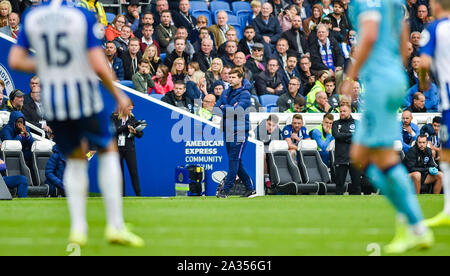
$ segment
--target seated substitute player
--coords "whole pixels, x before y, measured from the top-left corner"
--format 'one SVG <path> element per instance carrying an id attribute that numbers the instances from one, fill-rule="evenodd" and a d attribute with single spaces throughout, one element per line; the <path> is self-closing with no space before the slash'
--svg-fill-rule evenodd
<path id="1" fill-rule="evenodd" d="M 434 243 L 434 236 L 432 232 L 423 222 L 423 215 L 406 168 L 402 165 L 398 153 L 393 149 L 393 145 L 400 132 L 396 111 L 401 104 L 407 85 L 407 79 L 404 69 L 407 59 L 406 47 L 409 37 L 408 26 L 404 19 L 402 8 L 403 0 L 382 1 L 359 0 L 350 2 L 352 26 L 357 27 L 360 35 L 359 44 L 359 50 L 355 55 L 355 61 L 348 67 L 346 80 L 342 83 L 341 90 L 343 94 L 351 96 L 353 83 L 359 76 L 365 84 L 365 104 L 360 122 L 353 138 L 353 143 L 351 149 L 351 158 L 364 170 L 371 181 L 393 205 L 398 213 L 396 235 L 390 244 L 384 247 L 384 251 L 389 254 L 399 254 L 415 248 L 430 248 Z"/>
<path id="2" fill-rule="evenodd" d="M 283 138 L 288 144 L 288 149 L 294 159 L 296 158 L 296 153 L 298 149 L 299 142 L 303 140 L 309 140 L 310 136 L 308 135 L 306 127 L 304 127 L 304 122 L 302 114 L 294 114 L 291 125 L 286 125 L 283 129 L 282 134 Z"/>
<path id="3" fill-rule="evenodd" d="M 125 108 L 131 102 L 125 94 L 114 86 L 111 71 L 107 63 L 100 40 L 103 36 L 102 26 L 97 24 L 94 14 L 81 8 L 71 7 L 63 0 L 53 0 L 31 10 L 23 16 L 24 25 L 19 35 L 17 44 L 11 48 L 9 55 L 9 64 L 12 69 L 31 73 L 36 71 L 43 84 L 42 91 L 42 102 L 49 123 L 55 134 L 55 141 L 67 158 L 67 166 L 64 174 L 65 188 L 71 221 L 69 242 L 84 246 L 87 242 L 86 197 L 88 186 L 88 163 L 86 159 L 87 144 L 98 146 L 99 151 L 98 172 L 99 184 L 104 197 L 107 220 L 105 235 L 107 242 L 137 247 L 144 245 L 144 241 L 126 228 L 123 218 L 121 190 L 122 178 L 117 147 L 112 139 L 108 114 L 104 107 L 104 103 L 99 88 L 98 75 L 117 103 L 119 108 Z M 29 47 L 35 49 L 37 54 L 30 56 L 28 52 Z M 68 96 L 64 97 L 65 92 Z"/>
<path id="4" fill-rule="evenodd" d="M 442 120 L 441 138 L 442 142 L 442 149 L 440 153 L 440 167 L 444 175 L 443 179 L 444 195 L 445 203 L 443 211 L 436 216 L 426 221 L 427 226 L 450 225 L 450 142 L 449 138 L 450 115 L 450 105 L 449 101 L 450 93 L 450 75 L 449 71 L 450 65 L 450 58 L 449 54 L 450 44 L 450 34 L 448 30 L 450 27 L 450 1 L 446 0 L 435 0 L 431 2 L 432 13 L 438 19 L 430 24 L 423 32 L 420 44 L 421 59 L 419 73 L 419 79 L 424 80 L 427 73 L 433 62 L 439 78 L 441 98 Z"/>

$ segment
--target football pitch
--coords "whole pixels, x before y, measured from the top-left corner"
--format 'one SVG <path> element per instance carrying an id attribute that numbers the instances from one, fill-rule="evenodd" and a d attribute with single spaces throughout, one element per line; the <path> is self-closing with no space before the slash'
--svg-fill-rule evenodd
<path id="1" fill-rule="evenodd" d="M 79 251 L 82 256 L 91 255 L 113 255 L 214 256 L 219 255 L 236 256 L 317 255 L 385 255 L 378 250 L 388 243 L 394 235 L 394 212 L 383 196 L 267 196 L 250 199 L 235 197 L 220 200 L 214 197 L 140 198 L 124 198 L 124 211 L 126 221 L 132 224 L 135 232 L 145 239 L 146 247 L 137 249 L 107 244 L 103 237 L 105 222 L 103 199 L 96 197 L 89 198 L 88 205 L 89 238 L 88 245 Z M 69 218 L 65 198 L 52 199 L 15 199 L 11 201 L 0 201 L 0 255 L 58 255 L 67 256 L 75 252 L 66 246 L 69 232 Z M 450 255 L 450 227 L 434 228 L 436 243 L 432 249 L 421 251 L 412 251 L 405 255 Z M 426 218 L 441 212 L 443 204 L 443 195 L 420 195 L 419 199 Z"/>

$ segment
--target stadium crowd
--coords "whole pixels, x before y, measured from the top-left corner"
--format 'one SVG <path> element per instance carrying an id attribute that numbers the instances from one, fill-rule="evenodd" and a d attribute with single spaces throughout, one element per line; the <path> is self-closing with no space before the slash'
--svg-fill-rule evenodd
<path id="1" fill-rule="evenodd" d="M 128 84 L 141 93 L 160 96 L 162 101 L 187 110 L 212 121 L 214 104 L 219 101 L 221 94 L 230 87 L 228 73 L 234 68 L 240 68 L 249 84 L 248 88 L 252 96 L 252 106 L 256 112 L 274 112 L 295 113 L 291 124 L 282 130 L 278 128 L 278 120 L 275 115 L 262 122 L 256 131 L 258 138 L 267 144 L 273 139 L 287 139 L 290 150 L 295 152 L 299 141 L 306 139 L 316 140 L 324 162 L 329 165 L 327 147 L 334 138 L 337 143 L 348 143 L 348 137 L 341 136 L 333 121 L 333 116 L 325 116 L 322 124 L 307 132 L 302 117 L 299 113 L 341 113 L 341 120 L 352 120 L 351 113 L 360 112 L 364 91 L 364 83 L 355 80 L 352 98 L 341 95 L 339 87 L 344 78 L 346 68 L 352 63 L 358 50 L 358 34 L 349 17 L 349 0 L 308 0 L 230 1 L 235 2 L 250 2 L 242 6 L 229 5 L 227 9 L 215 7 L 214 2 L 181 0 L 177 1 L 158 0 L 145 3 L 135 0 L 129 2 L 108 0 L 77 0 L 76 4 L 95 12 L 104 29 L 104 40 L 105 54 L 118 81 Z M 409 80 L 409 86 L 405 92 L 402 121 L 403 132 L 400 136 L 405 154 L 413 147 L 416 154 L 424 150 L 412 145 L 418 137 L 425 136 L 429 142 L 433 160 L 439 160 L 439 134 L 440 118 L 436 117 L 432 123 L 420 129 L 412 123 L 412 113 L 427 112 L 437 112 L 440 101 L 439 93 L 434 76 L 430 75 L 431 85 L 421 92 L 418 82 L 418 71 L 420 60 L 418 53 L 421 31 L 433 19 L 429 12 L 429 0 L 405 0 L 404 10 L 411 32 L 408 44 L 408 62 L 405 67 Z M 49 138 L 52 131 L 44 122 L 40 108 L 39 78 L 30 79 L 30 93 L 15 91 L 1 103 L 4 110 L 19 112 L 17 116 L 45 130 Z M 0 4 L 0 32 L 16 39 L 20 26 L 20 18 L 26 8 L 35 4 L 29 0 L 2 0 Z M 194 8 L 193 2 L 202 2 L 207 9 L 199 12 Z M 121 4 L 125 8 L 123 13 L 108 4 Z M 417 177 L 414 173 L 415 167 L 409 166 L 412 177 Z M 343 157 L 341 165 L 349 163 L 348 158 Z M 263 102 L 263 98 L 270 101 L 269 105 Z M 0 89 L 4 90 L 4 84 L 0 83 Z M 24 146 L 24 152 L 30 147 Z M 107 18 L 112 13 L 115 17 Z"/>

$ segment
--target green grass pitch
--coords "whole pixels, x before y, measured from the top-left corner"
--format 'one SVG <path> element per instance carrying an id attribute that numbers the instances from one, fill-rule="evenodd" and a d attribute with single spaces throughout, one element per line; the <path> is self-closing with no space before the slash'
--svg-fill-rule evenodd
<path id="1" fill-rule="evenodd" d="M 366 255 L 377 254 L 377 247 L 385 245 L 391 240 L 394 234 L 394 212 L 383 196 L 268 196 L 249 199 L 234 197 L 219 199 L 212 197 L 192 198 L 124 198 L 124 211 L 126 221 L 133 224 L 135 232 L 145 239 L 147 245 L 143 248 L 136 249 L 107 244 L 103 237 L 105 222 L 103 202 L 101 198 L 89 198 L 88 205 L 89 239 L 88 245 L 80 250 L 81 255 L 228 255 L 236 256 L 309 255 Z M 0 201 L 0 255 L 68 255 L 73 252 L 67 249 L 67 239 L 69 232 L 69 218 L 65 199 L 15 199 L 11 201 Z M 412 251 L 406 255 L 450 255 L 450 228 L 443 227 L 434 229 L 436 244 L 432 249 L 424 251 Z M 433 216 L 443 208 L 443 195 L 421 195 L 419 199 L 426 217 Z"/>

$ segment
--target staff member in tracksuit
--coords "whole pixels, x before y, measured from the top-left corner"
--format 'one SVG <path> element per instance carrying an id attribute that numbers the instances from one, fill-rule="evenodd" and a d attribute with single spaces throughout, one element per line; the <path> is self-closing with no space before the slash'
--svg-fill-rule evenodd
<path id="1" fill-rule="evenodd" d="M 349 170 L 352 183 L 349 187 L 349 193 L 355 195 L 361 195 L 362 188 L 361 187 L 361 175 L 360 171 L 351 165 L 349 155 L 352 137 L 355 131 L 356 127 L 355 121 L 351 115 L 351 108 L 347 105 L 340 105 L 340 119 L 334 122 L 332 126 L 332 134 L 335 139 L 335 161 L 336 183 L 336 194 L 341 195 L 344 193 L 344 184 Z"/>
<path id="2" fill-rule="evenodd" d="M 241 160 L 248 138 L 250 126 L 249 121 L 249 111 L 248 109 L 251 105 L 251 96 L 249 90 L 251 86 L 249 82 L 244 80 L 244 74 L 240 68 L 233 68 L 229 73 L 229 77 L 230 87 L 224 91 L 216 105 L 221 109 L 223 118 L 223 128 L 225 136 L 225 142 L 229 160 L 229 167 L 224 186 L 222 190 L 216 196 L 225 199 L 229 194 L 230 190 L 233 186 L 237 174 L 247 189 L 246 193 L 241 197 L 253 197 L 256 193 L 253 187 L 252 181 L 245 169 Z"/>

